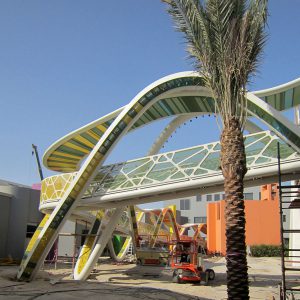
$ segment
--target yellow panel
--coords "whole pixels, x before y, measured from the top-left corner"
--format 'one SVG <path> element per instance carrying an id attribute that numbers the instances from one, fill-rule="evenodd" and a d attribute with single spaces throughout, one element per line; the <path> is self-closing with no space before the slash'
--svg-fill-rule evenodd
<path id="1" fill-rule="evenodd" d="M 78 156 L 62 152 L 56 150 L 56 151 L 53 152 L 53 154 L 62 156 L 67 157 L 74 158 L 78 160 L 82 159 L 81 158 L 81 156 Z M 50 155 L 48 159 L 52 158 L 51 157 L 51 155 Z"/>
<path id="2" fill-rule="evenodd" d="M 100 137 L 90 130 L 91 131 L 86 132 L 86 134 L 90 135 L 92 137 L 98 141 L 99 141 Z"/>
<path id="3" fill-rule="evenodd" d="M 75 137 L 72 139 L 77 140 L 86 145 L 92 148 L 94 148 L 95 145 L 85 138 L 79 135 Z"/>
<path id="4" fill-rule="evenodd" d="M 73 149 L 78 150 L 84 153 L 88 154 L 90 151 L 82 147 L 80 147 L 69 142 L 65 143 L 67 144 L 63 144 L 66 146 Z"/>
<path id="5" fill-rule="evenodd" d="M 106 127 L 100 124 L 100 125 L 97 126 L 98 129 L 104 133 L 107 129 Z"/>
<path id="6" fill-rule="evenodd" d="M 129 115 L 126 115 L 123 119 L 123 120 L 128 126 L 129 123 L 132 119 Z"/>

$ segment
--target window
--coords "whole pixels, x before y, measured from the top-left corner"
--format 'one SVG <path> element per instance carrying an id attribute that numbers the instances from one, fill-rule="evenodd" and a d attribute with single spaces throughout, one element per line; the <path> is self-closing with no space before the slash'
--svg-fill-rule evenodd
<path id="1" fill-rule="evenodd" d="M 212 201 L 212 196 L 213 195 L 209 194 L 207 195 L 206 196 L 206 200 L 208 201 Z"/>
<path id="2" fill-rule="evenodd" d="M 281 216 L 284 218 L 282 218 L 283 222 L 286 222 L 286 215 Z"/>
<path id="3" fill-rule="evenodd" d="M 244 199 L 247 200 L 253 200 L 253 193 L 244 193 Z"/>
<path id="4" fill-rule="evenodd" d="M 196 201 L 199 202 L 202 200 L 201 197 L 201 195 L 199 194 L 197 195 L 196 196 Z"/>
<path id="5" fill-rule="evenodd" d="M 180 202 L 180 210 L 190 210 L 190 199 L 181 199 Z"/>
<path id="6" fill-rule="evenodd" d="M 219 201 L 220 199 L 220 194 L 215 194 L 214 197 L 214 201 Z"/>
<path id="7" fill-rule="evenodd" d="M 194 223 L 206 223 L 207 221 L 207 217 L 194 217 Z"/>
<path id="8" fill-rule="evenodd" d="M 27 238 L 31 238 L 33 235 L 38 226 L 34 224 L 27 224 L 26 237 Z"/>
<path id="9" fill-rule="evenodd" d="M 225 198 L 225 194 L 220 195 L 223 197 L 220 199 L 225 200 L 226 196 Z"/>

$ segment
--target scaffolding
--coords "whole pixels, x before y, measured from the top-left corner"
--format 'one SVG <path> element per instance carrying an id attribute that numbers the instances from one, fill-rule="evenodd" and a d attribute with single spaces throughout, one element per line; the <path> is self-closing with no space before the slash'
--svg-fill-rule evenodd
<path id="1" fill-rule="evenodd" d="M 296 293 L 300 293 L 300 288 L 298 279 L 291 276 L 296 274 L 294 272 L 300 272 L 300 249 L 294 248 L 291 242 L 289 245 L 285 245 L 284 238 L 284 234 L 294 235 L 300 232 L 300 228 L 292 228 L 288 229 L 284 228 L 284 211 L 300 208 L 300 186 L 299 181 L 292 185 L 282 185 L 282 176 L 280 162 L 280 144 L 278 141 L 277 146 L 278 168 L 278 178 L 279 200 L 280 224 L 281 252 L 281 266 L 282 278 L 280 288 L 280 300 L 295 299 L 294 294 Z M 286 297 L 290 296 L 290 298 Z"/>

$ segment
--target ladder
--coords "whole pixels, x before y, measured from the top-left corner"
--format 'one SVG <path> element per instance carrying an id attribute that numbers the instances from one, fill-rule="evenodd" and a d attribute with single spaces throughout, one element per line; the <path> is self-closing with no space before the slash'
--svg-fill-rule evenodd
<path id="1" fill-rule="evenodd" d="M 295 229 L 296 228 L 285 229 L 283 223 L 285 222 L 284 217 L 284 212 L 295 209 L 300 209 L 300 184 L 288 185 L 282 185 L 282 178 L 280 162 L 280 144 L 278 141 L 277 146 L 278 168 L 278 178 L 279 200 L 280 226 L 281 250 L 281 265 L 282 277 L 280 289 L 280 300 L 286 300 L 288 295 L 292 297 L 288 299 L 294 299 L 294 293 L 300 293 L 300 288 L 299 281 L 291 279 L 293 274 L 295 276 L 295 272 L 299 271 L 300 276 L 300 249 L 296 249 L 291 246 L 286 247 L 284 241 L 284 234 L 289 234 L 289 237 L 294 234 L 300 233 L 300 227 Z M 291 274 L 288 272 L 294 272 Z"/>

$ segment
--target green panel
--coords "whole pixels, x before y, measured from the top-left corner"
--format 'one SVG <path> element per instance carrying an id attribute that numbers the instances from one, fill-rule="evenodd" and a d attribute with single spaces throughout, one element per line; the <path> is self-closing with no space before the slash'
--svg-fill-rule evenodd
<path id="1" fill-rule="evenodd" d="M 266 97 L 266 102 L 273 107 L 276 108 L 275 103 L 275 95 L 274 94 Z"/>
<path id="2" fill-rule="evenodd" d="M 267 163 L 265 162 L 270 162 L 271 160 L 271 159 L 263 157 L 258 158 L 255 162 L 256 166 L 258 164 Z"/>
<path id="3" fill-rule="evenodd" d="M 289 109 L 289 108 L 293 107 L 293 89 L 291 89 L 287 90 L 284 94 L 285 105 L 285 109 Z"/>
<path id="4" fill-rule="evenodd" d="M 220 166 L 219 153 L 220 152 L 217 152 L 209 154 L 202 164 L 200 165 L 201 167 L 206 169 L 218 171 Z"/>
<path id="5" fill-rule="evenodd" d="M 187 174 L 186 175 L 190 176 L 193 172 L 193 169 L 187 169 L 183 171 Z"/>
<path id="6" fill-rule="evenodd" d="M 245 138 L 244 143 L 245 147 L 246 146 L 249 144 L 254 143 L 252 142 L 256 141 L 262 137 L 265 136 L 265 133 L 259 133 L 261 134 L 257 134 L 253 136 L 249 136 Z"/>
<path id="7" fill-rule="evenodd" d="M 296 106 L 300 104 L 300 86 L 299 86 L 295 88 L 294 89 L 293 98 L 293 102 L 294 106 Z"/>
<path id="8" fill-rule="evenodd" d="M 81 133 L 80 135 L 86 139 L 90 142 L 95 145 L 97 144 L 98 140 L 94 139 L 93 137 L 86 133 Z"/>
<path id="9" fill-rule="evenodd" d="M 82 157 L 86 154 L 78 150 L 70 148 L 66 146 L 63 145 L 59 147 L 58 148 L 57 150 L 61 152 L 69 154 L 78 156 Z"/>
<path id="10" fill-rule="evenodd" d="M 169 178 L 171 179 L 180 179 L 185 177 L 183 173 L 179 171 L 177 172 L 173 175 Z"/>
<path id="11" fill-rule="evenodd" d="M 255 158 L 254 157 L 248 158 L 250 157 L 246 157 L 246 162 L 248 166 L 249 164 L 250 166 L 251 162 L 252 164 Z"/>
<path id="12" fill-rule="evenodd" d="M 158 162 L 163 162 L 168 160 L 166 156 L 162 155 L 158 160 Z"/>
<path id="13" fill-rule="evenodd" d="M 194 175 L 200 175 L 208 173 L 208 171 L 203 169 L 197 169 L 194 173 Z"/>
<path id="14" fill-rule="evenodd" d="M 143 165 L 149 161 L 149 158 L 144 158 L 146 159 L 141 159 L 133 161 L 126 163 L 125 164 L 123 168 L 122 167 L 122 171 L 126 174 L 130 173 L 130 172 L 139 167 L 142 165 Z"/>
<path id="15" fill-rule="evenodd" d="M 281 159 L 285 159 L 289 157 L 290 156 L 295 153 L 293 149 L 281 141 L 280 142 L 280 155 Z M 277 142 L 276 144 L 276 152 L 277 150 Z M 276 156 L 277 158 L 277 155 Z"/>
<path id="16" fill-rule="evenodd" d="M 183 162 L 179 164 L 181 168 L 192 168 L 197 166 L 203 159 L 207 153 L 207 150 L 194 155 L 191 157 L 187 159 Z"/>
<path id="17" fill-rule="evenodd" d="M 299 148 L 300 148 L 300 138 L 283 124 L 279 121 L 277 120 L 271 115 L 252 102 L 248 101 L 248 109 L 262 119 L 267 123 L 274 128 Z"/>
<path id="18" fill-rule="evenodd" d="M 270 137 L 266 137 L 249 146 L 245 148 L 246 154 L 247 156 L 251 156 L 259 154 L 262 150 L 267 144 L 271 139 Z"/>
<path id="19" fill-rule="evenodd" d="M 174 155 L 173 160 L 175 164 L 176 164 L 187 158 L 192 155 L 200 151 L 200 150 L 204 148 L 202 147 L 197 148 L 184 150 L 176 152 Z"/>

